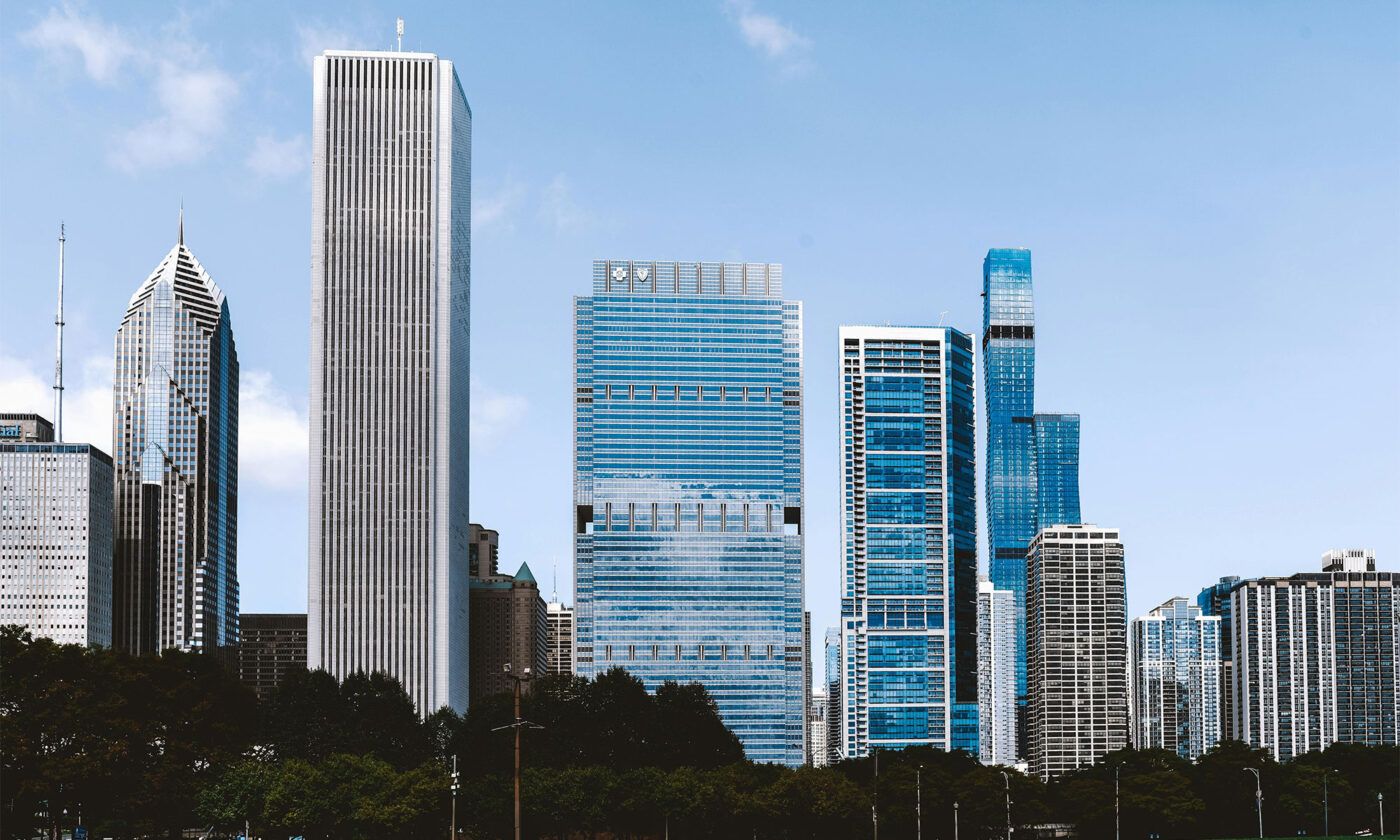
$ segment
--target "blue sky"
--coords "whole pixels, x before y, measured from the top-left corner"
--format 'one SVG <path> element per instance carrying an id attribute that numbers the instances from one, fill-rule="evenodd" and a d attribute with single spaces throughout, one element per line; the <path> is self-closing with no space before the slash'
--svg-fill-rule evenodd
<path id="1" fill-rule="evenodd" d="M 57 226 L 68 223 L 67 436 L 108 445 L 112 339 L 129 296 L 175 242 L 177 205 L 185 200 L 187 242 L 229 297 L 243 372 L 239 564 L 245 611 L 305 609 L 305 442 L 308 335 L 310 56 L 324 48 L 392 46 L 395 15 L 406 18 L 405 46 L 454 59 L 474 113 L 472 519 L 501 531 L 504 568 L 529 560 L 546 591 L 557 556 L 560 594 L 570 600 L 571 296 L 587 293 L 594 257 L 782 261 L 789 296 L 805 301 L 808 600 L 817 637 L 837 616 L 837 324 L 938 322 L 979 331 L 981 258 L 990 246 L 1033 249 L 1038 331 L 1038 408 L 1083 414 L 1083 510 L 1089 520 L 1123 529 L 1132 614 L 1230 575 L 1286 574 L 1314 568 L 1326 548 L 1373 547 L 1385 568 L 1400 568 L 1400 353 L 1400 7 L 1393 3 L 812 3 L 753 2 L 464 4 L 4 3 L 0 26 L 0 405 L 49 413 Z"/>

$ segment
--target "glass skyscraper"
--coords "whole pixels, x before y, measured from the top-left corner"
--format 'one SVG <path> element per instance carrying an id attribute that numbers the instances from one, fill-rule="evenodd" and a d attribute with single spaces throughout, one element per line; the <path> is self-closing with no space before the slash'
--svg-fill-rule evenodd
<path id="1" fill-rule="evenodd" d="M 1230 590 L 1241 580 L 1239 576 L 1222 576 L 1216 584 L 1204 588 L 1198 593 L 1197 603 L 1204 615 L 1220 617 L 1220 654 L 1222 667 L 1220 701 L 1221 740 L 1233 740 L 1233 718 L 1234 700 L 1232 687 L 1233 683 L 1233 634 Z"/>
<path id="2" fill-rule="evenodd" d="M 875 747 L 898 748 L 918 744 L 977 752 L 977 566 L 975 492 L 975 413 L 972 344 L 969 336 L 947 327 L 842 327 L 841 346 L 843 515 L 842 520 L 842 709 L 838 717 L 845 758 L 859 758 Z"/>
<path id="3" fill-rule="evenodd" d="M 1199 606 L 1178 596 L 1130 622 L 1130 639 L 1133 699 L 1133 744 L 1137 749 L 1165 748 L 1188 760 L 1197 759 L 1221 740 L 1221 617 L 1204 614 Z"/>
<path id="4" fill-rule="evenodd" d="M 1081 521 L 1079 490 L 1079 442 L 1080 418 L 1078 414 L 1057 414 L 1035 413 L 1033 417 L 1037 494 L 1037 525 L 1042 528 L 1058 524 L 1075 524 Z"/>
<path id="5" fill-rule="evenodd" d="M 575 470 L 576 673 L 590 678 L 613 667 L 625 667 L 654 691 L 665 680 L 702 682 L 714 698 L 725 724 L 739 736 L 750 759 L 796 766 L 803 763 L 806 709 L 804 705 L 801 304 L 782 299 L 782 270 L 777 264 L 600 260 L 593 264 L 593 295 L 576 299 Z"/>

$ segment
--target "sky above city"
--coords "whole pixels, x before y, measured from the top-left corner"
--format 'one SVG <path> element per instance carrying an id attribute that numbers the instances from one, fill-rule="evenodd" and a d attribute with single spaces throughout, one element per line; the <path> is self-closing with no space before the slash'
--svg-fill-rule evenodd
<path id="1" fill-rule="evenodd" d="M 787 296 L 805 303 L 806 589 L 816 639 L 839 617 L 838 324 L 944 324 L 980 333 L 982 259 L 989 247 L 1032 248 L 1037 326 L 1037 409 L 1082 413 L 1082 501 L 1085 520 L 1122 529 L 1132 616 L 1226 576 L 1284 575 L 1316 569 L 1327 548 L 1373 547 L 1383 568 L 1400 568 L 1400 7 L 1393 3 L 804 3 L 774 0 L 674 3 L 351 3 L 5 3 L 0 9 L 0 409 L 51 413 L 58 225 L 66 223 L 65 437 L 110 448 L 112 342 L 129 297 L 175 243 L 178 207 L 184 201 L 186 242 L 227 295 L 242 369 L 238 562 L 244 612 L 304 611 L 306 602 L 311 57 L 326 48 L 393 48 L 395 16 L 405 18 L 404 47 L 453 60 L 474 114 L 472 282 L 472 520 L 500 531 L 503 570 L 529 562 L 544 590 L 571 602 L 572 297 L 589 294 L 593 258 L 782 262 Z"/>

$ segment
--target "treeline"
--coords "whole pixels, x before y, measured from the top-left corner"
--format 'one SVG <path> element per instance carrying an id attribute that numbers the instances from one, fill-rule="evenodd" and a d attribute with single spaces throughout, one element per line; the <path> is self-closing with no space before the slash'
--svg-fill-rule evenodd
<path id="1" fill-rule="evenodd" d="M 52 644 L 5 627 L 0 633 L 0 815 L 5 837 L 28 838 L 51 828 L 77 825 L 79 811 L 92 837 L 177 837 L 186 827 L 214 828 L 215 838 L 241 833 L 246 821 L 255 837 L 388 838 L 445 835 L 449 825 L 451 756 L 459 758 L 458 826 L 473 840 L 511 837 L 513 736 L 511 699 L 504 695 L 476 704 L 464 718 L 445 710 L 420 721 L 400 684 L 382 675 L 354 675 L 340 684 L 323 672 L 299 672 L 263 704 L 207 655 L 139 657 Z M 700 686 L 667 684 L 653 696 L 621 669 L 589 681 L 570 676 L 538 678 L 523 701 L 522 716 L 540 727 L 524 732 L 523 810 L 528 838 L 870 838 L 874 812 L 884 839 L 914 838 L 918 799 L 925 838 L 952 838 L 955 801 L 960 839 L 1004 837 L 1008 793 L 1017 837 L 1036 837 L 1035 825 L 1074 824 L 1085 839 L 1114 836 L 1114 774 L 1119 773 L 1122 838 L 1248 837 L 1257 834 L 1252 766 L 1262 770 L 1266 835 L 1323 834 L 1323 778 L 1327 778 L 1332 835 L 1376 828 L 1377 793 L 1387 793 L 1387 825 L 1400 825 L 1400 749 L 1340 744 L 1282 765 L 1238 742 L 1223 744 L 1194 764 L 1161 750 L 1115 752 L 1100 765 L 1045 783 L 981 764 L 968 755 L 918 748 L 880 754 L 878 783 L 872 758 L 798 770 L 744 762 L 740 742 L 719 721 L 713 701 Z"/>

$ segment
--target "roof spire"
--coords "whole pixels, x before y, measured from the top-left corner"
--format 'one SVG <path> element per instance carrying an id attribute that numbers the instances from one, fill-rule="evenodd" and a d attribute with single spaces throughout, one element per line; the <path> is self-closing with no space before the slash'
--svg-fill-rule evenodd
<path id="1" fill-rule="evenodd" d="M 178 245 L 184 246 L 183 218 L 183 200 L 181 197 L 179 215 L 178 240 Z"/>

